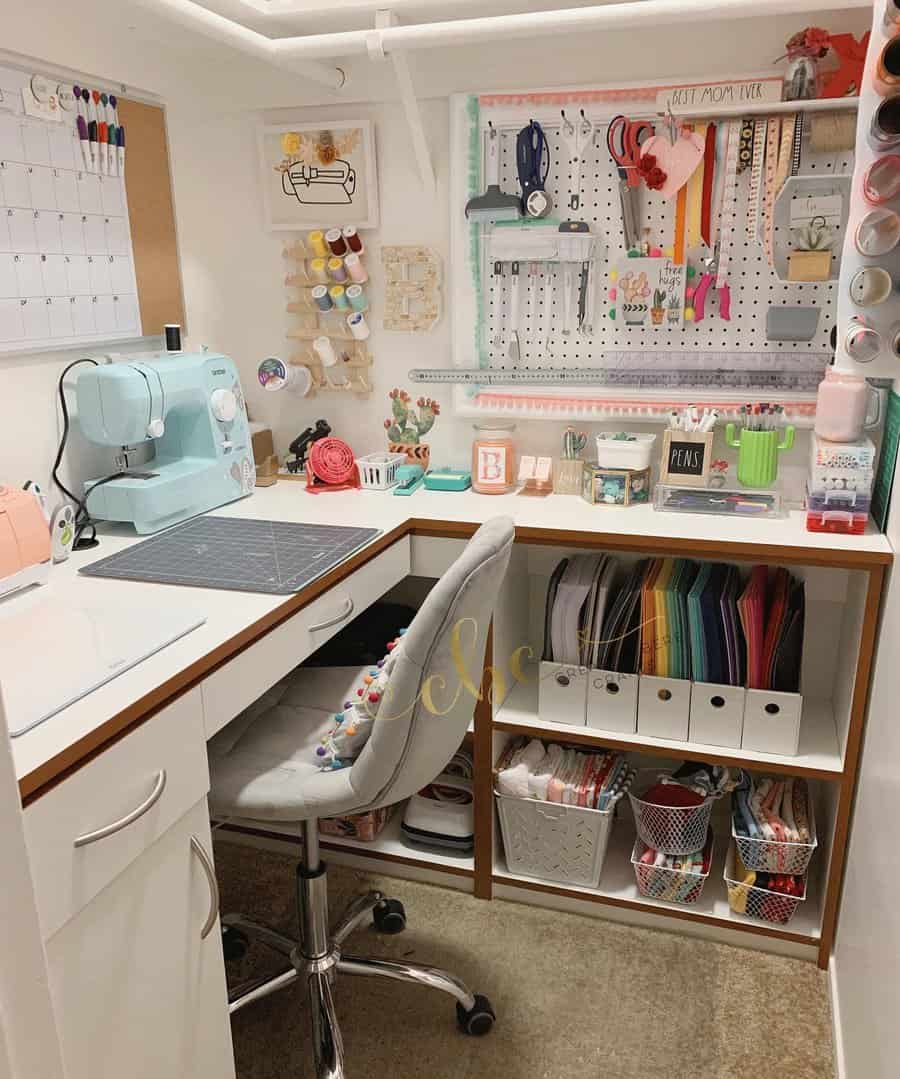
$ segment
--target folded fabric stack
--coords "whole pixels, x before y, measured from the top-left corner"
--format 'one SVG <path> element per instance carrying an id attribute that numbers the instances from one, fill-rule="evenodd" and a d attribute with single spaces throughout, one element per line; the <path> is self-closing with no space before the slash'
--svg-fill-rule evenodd
<path id="1" fill-rule="evenodd" d="M 809 843 L 811 839 L 809 816 L 809 796 L 805 779 L 748 778 L 735 791 L 733 801 L 733 822 L 735 834 L 753 839 L 786 843 Z"/>
<path id="2" fill-rule="evenodd" d="M 642 895 L 670 902 L 693 903 L 699 899 L 706 879 L 709 873 L 712 854 L 712 840 L 710 835 L 703 850 L 681 855 L 672 855 L 657 851 L 640 842 L 633 855 L 633 859 L 639 890 Z"/>
<path id="3" fill-rule="evenodd" d="M 527 798 L 606 811 L 611 809 L 626 791 L 634 775 L 624 755 L 610 751 L 587 753 L 553 744 L 547 746 L 535 739 L 527 743 L 515 742 L 508 747 L 498 765 L 496 786 L 499 794 L 517 798 Z"/>
<path id="4" fill-rule="evenodd" d="M 780 874 L 749 870 L 741 859 L 739 852 L 734 850 L 734 879 L 727 882 L 730 908 L 735 912 L 779 924 L 787 924 L 796 912 L 797 902 L 805 897 L 805 875 Z"/>

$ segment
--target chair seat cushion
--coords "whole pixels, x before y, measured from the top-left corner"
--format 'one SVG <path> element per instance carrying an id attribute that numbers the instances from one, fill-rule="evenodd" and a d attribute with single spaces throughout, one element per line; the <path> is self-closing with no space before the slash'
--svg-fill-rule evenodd
<path id="1" fill-rule="evenodd" d="M 323 772 L 317 763 L 316 749 L 334 725 L 334 714 L 354 692 L 369 668 L 344 667 L 340 668 L 299 668 L 285 679 L 269 699 L 277 701 L 260 710 L 254 703 L 208 743 L 211 781 L 210 807 L 214 817 L 259 820 L 297 821 L 352 812 L 363 801 L 350 784 L 350 768 Z"/>

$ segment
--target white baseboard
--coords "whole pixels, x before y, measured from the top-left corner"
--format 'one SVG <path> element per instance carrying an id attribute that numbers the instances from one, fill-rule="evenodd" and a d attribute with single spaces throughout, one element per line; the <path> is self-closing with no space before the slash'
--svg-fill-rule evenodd
<path id="1" fill-rule="evenodd" d="M 840 1010 L 835 955 L 831 954 L 829 961 L 827 976 L 831 1009 L 833 1045 L 836 1079 L 847 1079 L 847 1074 L 845 1066 Z"/>

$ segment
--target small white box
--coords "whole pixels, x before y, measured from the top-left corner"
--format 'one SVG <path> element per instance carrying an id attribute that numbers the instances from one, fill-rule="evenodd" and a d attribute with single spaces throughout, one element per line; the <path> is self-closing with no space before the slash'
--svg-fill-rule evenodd
<path id="1" fill-rule="evenodd" d="M 694 743 L 737 748 L 741 746 L 746 691 L 743 687 L 695 682 L 692 687 L 691 698 L 689 740 Z"/>
<path id="2" fill-rule="evenodd" d="M 593 669 L 588 672 L 587 705 L 587 726 L 608 731 L 633 734 L 637 729 L 639 675 Z"/>
<path id="3" fill-rule="evenodd" d="M 548 661 L 542 661 L 540 665 L 539 700 L 539 713 L 541 721 L 574 725 L 584 725 L 586 721 L 586 703 L 588 679 L 588 668 Z"/>
<path id="4" fill-rule="evenodd" d="M 746 695 L 742 741 L 742 748 L 781 756 L 796 756 L 798 751 L 803 699 L 801 694 L 748 689 Z"/>
<path id="5" fill-rule="evenodd" d="M 640 679 L 637 732 L 647 736 L 679 741 L 688 741 L 691 692 L 691 682 L 685 680 L 642 675 Z"/>

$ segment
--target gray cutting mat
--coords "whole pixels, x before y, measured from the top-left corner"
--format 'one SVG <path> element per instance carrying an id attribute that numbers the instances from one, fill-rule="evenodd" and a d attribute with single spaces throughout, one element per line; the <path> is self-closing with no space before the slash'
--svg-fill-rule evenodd
<path id="1" fill-rule="evenodd" d="M 79 573 L 98 577 L 284 595 L 298 591 L 336 566 L 381 533 L 376 529 L 206 516 L 201 516 L 82 568 Z"/>

